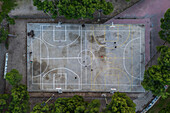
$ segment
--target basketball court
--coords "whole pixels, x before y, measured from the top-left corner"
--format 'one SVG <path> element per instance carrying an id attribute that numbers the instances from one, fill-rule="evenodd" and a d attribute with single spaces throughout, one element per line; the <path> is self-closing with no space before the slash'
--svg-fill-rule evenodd
<path id="1" fill-rule="evenodd" d="M 112 88 L 117 90 L 115 91 L 126 92 L 143 92 L 144 90 L 141 85 L 143 78 L 145 67 L 145 26 L 137 24 L 101 24 L 103 25 L 95 24 L 86 24 L 83 26 L 80 24 L 66 24 L 44 23 L 27 23 L 27 33 L 33 30 L 34 32 L 34 37 L 27 36 L 27 85 L 29 91 L 57 91 L 57 89 L 62 89 L 63 92 L 72 92 L 76 91 L 81 92 L 110 92 Z"/>

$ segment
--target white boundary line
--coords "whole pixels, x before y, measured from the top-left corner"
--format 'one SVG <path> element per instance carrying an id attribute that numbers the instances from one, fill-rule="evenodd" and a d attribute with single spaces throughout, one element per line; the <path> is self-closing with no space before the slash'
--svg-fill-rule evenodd
<path id="1" fill-rule="evenodd" d="M 86 30 L 85 32 L 85 39 L 84 37 L 85 41 L 85 57 L 84 62 L 85 60 L 85 66 L 87 65 L 86 57 L 87 55 L 86 56 L 87 53 L 87 49 L 86 51 L 87 47 L 87 44 L 86 46 L 87 42 L 86 37 L 87 39 L 86 34 Z M 87 67 L 85 67 L 85 74 L 86 80 L 86 85 L 87 83 Z"/>
<path id="2" fill-rule="evenodd" d="M 142 29 L 138 30 L 138 33 L 140 30 L 140 54 L 141 52 L 141 30 Z M 83 84 L 84 85 L 110 85 L 108 84 Z M 141 62 L 140 64 L 140 81 L 141 79 Z M 86 34 L 86 32 L 85 35 L 85 43 L 87 43 L 86 40 L 87 42 L 86 37 L 87 39 Z M 42 39 L 43 33 L 41 33 L 40 36 L 41 36 L 40 41 Z M 82 42 L 82 34 L 80 35 L 81 37 L 81 44 Z M 41 30 L 40 32 L 42 32 L 42 26 L 40 26 Z M 85 44 L 85 49 L 87 49 L 87 46 L 86 48 L 87 44 Z M 100 30 L 92 30 L 95 31 L 102 31 Z M 80 82 L 78 82 L 82 85 L 82 80 L 81 79 L 81 84 Z M 140 85 L 132 85 L 135 86 L 142 86 Z M 129 44 L 126 44 L 124 51 L 126 48 L 126 46 Z M 140 63 L 141 61 L 141 54 L 140 56 Z M 133 78 L 137 78 L 138 77 L 134 77 L 131 75 Z M 79 29 L 79 35 L 80 33 L 80 27 Z M 83 30 L 81 28 L 81 34 Z M 40 56 L 41 54 L 41 48 L 40 50 Z M 125 56 L 123 56 L 123 59 L 125 59 Z M 130 30 L 132 31 L 136 31 L 137 30 Z M 81 51 L 82 49 L 83 44 L 81 47 Z M 41 62 L 41 59 L 44 59 L 42 58 L 40 58 L 40 60 Z M 41 64 L 40 66 L 40 71 L 41 69 Z M 49 58 L 45 58 L 46 59 L 51 59 Z M 82 74 L 81 72 L 81 76 L 82 78 Z M 130 40 L 128 43 L 131 42 Z M 113 85 L 115 84 L 110 84 L 112 85 Z M 76 58 L 78 57 L 73 57 Z M 82 65 L 81 68 L 82 70 Z M 42 84 L 44 83 L 39 83 Z M 71 29 L 70 31 L 72 31 Z M 73 31 L 75 31 L 74 29 Z M 86 31 L 88 31 L 87 29 Z M 90 29 L 89 31 L 91 31 Z M 115 29 L 114 31 L 116 31 Z M 121 31 L 120 29 L 119 31 Z M 137 37 L 136 39 L 138 39 Z M 81 56 L 80 58 L 82 58 Z M 116 85 L 118 85 L 117 83 Z M 32 46 L 33 48 L 33 45 Z M 33 74 L 33 71 L 32 72 Z M 41 78 L 41 75 L 40 76 Z"/>
<path id="3" fill-rule="evenodd" d="M 67 70 L 71 72 L 77 76 L 78 78 L 78 83 L 80 87 L 80 79 L 79 75 L 70 69 L 63 67 L 59 67 L 61 68 L 54 68 L 45 73 L 43 76 L 44 77 L 49 73 L 52 71 L 60 69 Z"/>
<path id="4" fill-rule="evenodd" d="M 78 58 L 82 58 L 81 59 L 83 58 L 79 57 L 80 55 L 81 54 L 82 57 L 82 54 L 80 53 L 84 52 L 85 52 L 85 59 L 87 56 L 87 51 L 91 53 L 93 57 L 92 61 L 93 60 L 95 60 L 95 55 L 93 54 L 94 53 L 89 50 L 85 50 L 81 51 L 78 55 Z M 91 62 L 89 62 L 91 63 L 87 65 L 86 58 L 85 60 L 85 65 L 83 64 L 78 60 L 79 64 L 83 66 L 88 66 L 92 65 L 93 61 Z"/>
<path id="5" fill-rule="evenodd" d="M 41 72 L 41 40 L 40 43 L 40 83 L 42 83 L 43 83 L 42 79 Z M 41 24 L 40 27 L 40 31 L 41 29 L 40 34 L 40 41 L 42 38 L 43 34 L 43 30 Z M 43 84 L 42 85 L 42 87 L 40 84 L 40 89 L 43 89 Z"/>
<path id="6" fill-rule="evenodd" d="M 123 86 L 131 86 L 131 85 L 125 84 L 81 84 L 84 85 L 90 85 L 88 86 L 93 85 L 97 85 L 95 86 L 99 85 L 103 85 L 116 86 L 120 86 L 118 85 Z M 65 85 L 65 83 L 55 83 L 55 85 Z M 67 85 L 80 85 L 78 84 L 74 83 L 76 84 L 72 83 L 67 83 Z M 53 83 L 42 83 L 45 85 L 53 85 Z M 132 85 L 133 86 L 142 86 L 140 85 Z M 40 83 L 33 83 L 36 84 L 42 84 Z"/>
<path id="7" fill-rule="evenodd" d="M 77 59 L 75 60 L 80 59 L 82 58 L 80 57 L 60 57 L 56 58 L 40 58 L 42 59 L 46 59 L 50 60 L 55 59 L 53 60 L 58 60 L 67 59 L 65 60 L 73 59 Z"/>
<path id="8" fill-rule="evenodd" d="M 53 75 L 53 89 L 55 89 L 55 84 L 56 86 L 55 81 L 55 72 Z"/>
<path id="9" fill-rule="evenodd" d="M 33 73 L 34 75 L 33 70 L 33 63 L 31 64 L 32 66 L 32 84 L 33 82 L 33 78 L 34 77 Z M 31 42 L 32 52 L 33 53 L 32 56 L 34 54 L 33 47 L 32 39 L 31 38 Z M 33 62 L 33 57 L 32 60 Z M 30 59 L 31 59 L 31 58 L 30 57 Z"/>
<path id="10" fill-rule="evenodd" d="M 72 45 L 72 44 L 78 40 L 79 37 L 80 39 L 80 33 L 79 35 L 75 40 L 68 44 L 63 46 L 56 46 L 52 44 L 51 44 L 48 42 L 42 37 L 42 40 L 49 45 L 53 47 L 64 47 Z M 80 29 L 79 30 L 80 32 Z M 44 31 L 45 31 L 45 30 L 44 29 Z M 76 31 L 77 31 L 77 30 L 76 29 Z"/>
<path id="11" fill-rule="evenodd" d="M 81 29 L 81 31 L 79 31 L 80 33 L 80 38 L 81 42 L 79 43 L 81 43 L 81 48 L 80 50 L 81 52 L 83 47 L 82 46 L 83 46 L 82 41 L 83 40 L 82 37 L 82 27 L 79 26 L 79 29 Z M 82 78 L 83 80 L 82 71 L 82 65 L 81 67 L 81 90 L 82 88 L 83 81 Z M 82 53 L 81 55 L 81 63 L 82 61 Z"/>
<path id="12" fill-rule="evenodd" d="M 49 51 L 47 46 L 46 43 L 45 43 L 40 39 L 35 37 L 35 39 L 37 39 L 42 42 L 45 46 L 47 50 L 47 58 L 45 59 L 49 59 Z M 48 66 L 49 66 L 49 60 L 47 60 L 47 65 L 45 69 L 42 73 L 42 74 L 46 71 Z"/>
<path id="13" fill-rule="evenodd" d="M 142 54 L 141 47 L 141 28 L 140 30 L 140 86 L 141 84 L 141 79 L 142 81 L 141 76 L 141 52 Z"/>
<path id="14" fill-rule="evenodd" d="M 140 39 L 140 36 L 139 38 L 135 38 L 129 41 L 125 46 L 123 53 L 123 57 L 124 61 L 123 59 L 123 65 L 126 72 L 129 76 L 134 78 L 137 79 L 142 80 L 140 78 L 132 76 L 127 70 L 125 64 L 125 52 L 126 48 L 129 44 L 130 43 L 135 40 L 138 39 Z"/>
<path id="15" fill-rule="evenodd" d="M 115 30 L 106 30 L 112 32 L 119 31 L 123 31 L 128 32 L 128 28 L 127 30 L 117 30 L 113 29 Z M 89 31 L 87 32 L 92 31 L 106 31 L 104 30 L 89 30 L 85 29 L 87 30 L 81 30 L 84 31 Z M 130 31 L 140 32 L 140 30 L 132 30 Z M 53 30 L 56 31 L 66 31 L 64 30 Z M 45 31 L 54 31 L 52 30 L 42 30 Z M 76 30 L 67 30 L 70 31 L 78 31 Z M 41 31 L 39 30 L 33 30 L 36 31 Z"/>

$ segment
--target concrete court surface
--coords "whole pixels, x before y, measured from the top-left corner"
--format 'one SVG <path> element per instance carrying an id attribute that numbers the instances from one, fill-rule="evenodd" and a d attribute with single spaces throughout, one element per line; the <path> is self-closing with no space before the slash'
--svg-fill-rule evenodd
<path id="1" fill-rule="evenodd" d="M 27 33 L 34 29 L 35 36 L 32 38 L 27 35 L 27 83 L 29 91 L 57 91 L 57 88 L 62 88 L 63 91 L 82 91 L 107 92 L 114 88 L 118 91 L 123 92 L 143 92 L 144 90 L 141 85 L 145 68 L 145 26 L 141 24 L 116 24 L 111 27 L 111 24 L 105 24 L 101 25 L 95 24 L 86 24 L 84 28 L 83 26 L 78 24 L 62 24 L 62 25 L 46 23 L 27 23 Z"/>

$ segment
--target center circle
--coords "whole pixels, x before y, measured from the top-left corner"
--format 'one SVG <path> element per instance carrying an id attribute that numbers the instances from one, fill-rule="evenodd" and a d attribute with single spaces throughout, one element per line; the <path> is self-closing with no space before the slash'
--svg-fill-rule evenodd
<path id="1" fill-rule="evenodd" d="M 84 50 L 80 52 L 78 56 L 79 57 L 82 59 L 78 59 L 79 63 L 84 66 L 86 67 L 91 65 L 94 59 L 94 55 L 91 51 L 87 50 Z"/>

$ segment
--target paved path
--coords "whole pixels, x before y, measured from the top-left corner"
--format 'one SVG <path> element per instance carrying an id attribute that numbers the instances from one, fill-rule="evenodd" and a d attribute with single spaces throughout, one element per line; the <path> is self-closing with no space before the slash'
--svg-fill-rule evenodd
<path id="1" fill-rule="evenodd" d="M 163 41 L 159 38 L 158 32 L 160 31 L 160 20 L 163 16 L 167 9 L 170 8 L 170 0 L 142 0 L 136 4 L 120 14 L 115 17 L 116 18 L 120 17 L 121 18 L 149 18 L 151 23 L 151 30 L 150 28 L 151 32 L 151 57 L 153 57 L 156 52 L 156 46 L 161 45 L 165 42 Z"/>

